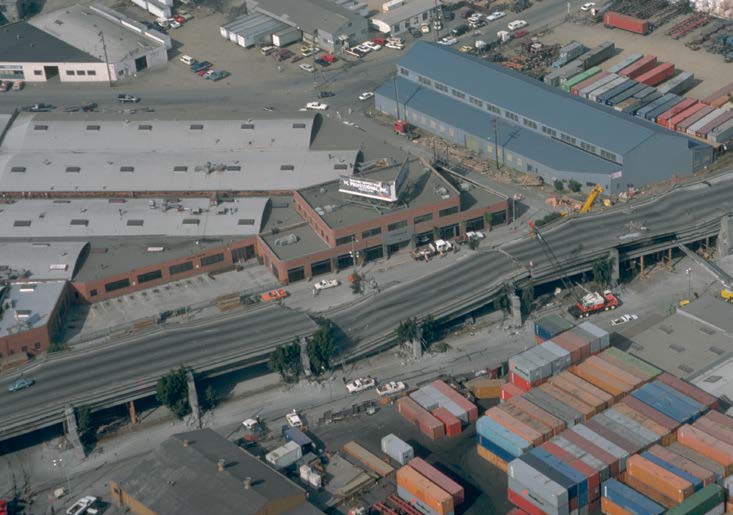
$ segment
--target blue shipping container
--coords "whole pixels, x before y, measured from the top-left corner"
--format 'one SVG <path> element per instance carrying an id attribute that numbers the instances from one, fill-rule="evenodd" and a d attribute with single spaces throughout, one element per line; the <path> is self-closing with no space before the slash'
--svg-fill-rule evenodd
<path id="1" fill-rule="evenodd" d="M 667 470 L 673 474 L 689 482 L 694 486 L 694 490 L 696 491 L 702 488 L 702 481 L 699 479 L 656 456 L 646 451 L 640 454 L 641 456 L 659 466 Z"/>
<path id="2" fill-rule="evenodd" d="M 668 398 L 661 392 L 650 384 L 652 383 L 648 383 L 637 390 L 630 392 L 632 396 L 664 414 L 665 415 L 682 424 L 692 421 L 694 413 L 689 407 L 673 399 Z"/>
<path id="3" fill-rule="evenodd" d="M 696 413 L 694 418 L 696 419 L 707 411 L 707 407 L 699 402 L 682 393 L 661 381 L 655 380 L 650 383 L 653 388 L 657 388 L 666 394 L 667 396 L 679 399 L 679 401 L 683 403 Z"/>
<path id="4" fill-rule="evenodd" d="M 601 495 L 605 497 L 619 506 L 637 515 L 662 515 L 666 510 L 655 502 L 638 492 L 614 479 L 609 479 L 602 484 Z"/>
<path id="5" fill-rule="evenodd" d="M 508 463 L 516 458 L 516 457 L 491 441 L 485 438 L 479 434 L 477 434 L 477 440 L 480 445 L 495 455 Z"/>
<path id="6" fill-rule="evenodd" d="M 581 472 L 567 464 L 562 460 L 551 454 L 541 447 L 536 447 L 529 452 L 565 475 L 577 484 L 578 500 L 578 506 L 582 507 L 588 504 L 588 484 L 587 477 Z"/>
<path id="7" fill-rule="evenodd" d="M 300 430 L 296 428 L 287 428 L 285 431 L 286 440 L 295 442 L 297 444 L 302 448 L 305 448 L 312 445 L 312 440 Z"/>
<path id="8" fill-rule="evenodd" d="M 515 457 L 519 457 L 526 450 L 532 447 L 531 443 L 518 436 L 505 428 L 488 417 L 482 416 L 477 420 L 476 427 L 477 433 L 496 444 Z"/>

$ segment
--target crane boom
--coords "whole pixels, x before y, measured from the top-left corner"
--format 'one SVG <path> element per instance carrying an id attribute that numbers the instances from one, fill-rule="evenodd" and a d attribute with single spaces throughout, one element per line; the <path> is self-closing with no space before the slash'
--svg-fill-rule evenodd
<path id="1" fill-rule="evenodd" d="M 580 210 L 580 213 L 585 213 L 589 212 L 593 204 L 597 198 L 599 194 L 603 193 L 603 189 L 600 185 L 596 184 L 591 191 L 587 197 L 585 202 Z"/>
<path id="2" fill-rule="evenodd" d="M 577 296 L 574 289 L 574 285 L 563 271 L 558 259 L 551 247 L 533 221 L 528 221 L 536 240 L 537 240 L 540 244 L 545 254 L 553 267 L 560 275 L 561 281 L 566 290 L 570 291 L 575 298 L 576 302 L 580 302 L 580 300 Z"/>

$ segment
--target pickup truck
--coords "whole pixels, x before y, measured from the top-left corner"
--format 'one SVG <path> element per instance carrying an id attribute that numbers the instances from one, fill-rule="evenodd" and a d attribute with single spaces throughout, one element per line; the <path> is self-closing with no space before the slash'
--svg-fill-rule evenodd
<path id="1" fill-rule="evenodd" d="M 303 423 L 296 410 L 292 410 L 291 412 L 286 415 L 286 420 L 289 426 L 292 427 L 299 428 L 303 426 Z"/>
<path id="2" fill-rule="evenodd" d="M 405 383 L 401 381 L 391 381 L 379 386 L 376 390 L 377 394 L 381 396 L 390 395 L 397 393 L 406 389 Z"/>
<path id="3" fill-rule="evenodd" d="M 359 378 L 352 381 L 347 384 L 346 387 L 349 393 L 356 393 L 372 388 L 376 386 L 376 380 L 368 376 L 367 377 Z"/>
<path id="4" fill-rule="evenodd" d="M 337 279 L 327 280 L 324 279 L 314 284 L 313 288 L 318 291 L 336 287 L 338 287 L 340 283 Z"/>

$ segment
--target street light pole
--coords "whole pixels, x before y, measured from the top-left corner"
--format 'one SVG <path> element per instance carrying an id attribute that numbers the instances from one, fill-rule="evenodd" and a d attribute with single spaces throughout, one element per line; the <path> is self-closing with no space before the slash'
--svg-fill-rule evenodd
<path id="1" fill-rule="evenodd" d="M 690 300 L 692 295 L 691 290 L 691 273 L 692 269 L 691 268 L 687 268 L 685 271 L 688 277 L 688 300 Z"/>
<path id="2" fill-rule="evenodd" d="M 112 87 L 111 70 L 110 72 L 106 43 L 102 29 L 98 34 L 100 36 L 104 55 L 108 81 L 110 87 Z"/>

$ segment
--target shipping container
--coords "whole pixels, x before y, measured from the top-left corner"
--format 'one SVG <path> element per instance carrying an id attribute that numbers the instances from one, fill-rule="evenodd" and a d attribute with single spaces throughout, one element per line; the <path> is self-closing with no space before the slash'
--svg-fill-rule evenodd
<path id="1" fill-rule="evenodd" d="M 267 462 L 278 468 L 285 468 L 292 465 L 303 456 L 302 449 L 297 443 L 290 441 L 283 445 L 266 454 L 265 458 Z"/>
<path id="2" fill-rule="evenodd" d="M 616 476 L 624 470 L 625 466 L 625 460 L 628 455 L 625 451 L 614 444 L 602 438 L 601 436 L 584 426 L 575 426 L 578 428 L 585 428 L 580 431 L 570 430 L 563 432 L 560 436 L 577 446 L 590 453 L 607 465 L 611 476 Z"/>
<path id="3" fill-rule="evenodd" d="M 720 144 L 728 142 L 733 136 L 733 120 L 729 120 L 721 125 L 715 128 L 706 135 L 706 138 L 710 141 L 714 143 L 720 143 Z"/>
<path id="4" fill-rule="evenodd" d="M 671 94 L 662 96 L 653 102 L 639 109 L 635 114 L 636 117 L 647 119 L 647 115 L 653 111 L 659 110 L 660 107 L 663 107 L 669 103 L 673 100 L 677 100 L 680 98 L 676 95 Z"/>
<path id="5" fill-rule="evenodd" d="M 570 88 L 570 92 L 575 95 L 579 95 L 579 92 L 583 89 L 589 87 L 595 83 L 608 76 L 610 74 L 607 72 L 603 72 L 603 71 L 575 85 Z M 536 340 L 538 338 L 536 335 Z"/>
<path id="6" fill-rule="evenodd" d="M 436 380 L 431 383 L 436 389 L 455 403 L 468 414 L 469 422 L 474 422 L 478 417 L 478 408 L 458 392 L 441 380 Z"/>
<path id="7" fill-rule="evenodd" d="M 649 445 L 658 441 L 658 437 L 653 433 L 647 430 L 640 428 L 638 424 L 634 424 L 628 418 L 621 415 L 617 412 L 610 409 L 592 418 L 593 422 L 612 432 L 619 437 L 629 442 L 636 448 L 635 452 Z M 593 427 L 589 422 L 589 427 Z"/>
<path id="8" fill-rule="evenodd" d="M 662 370 L 632 355 L 617 348 L 610 348 L 605 351 L 604 355 L 613 357 L 628 364 L 643 373 L 647 379 L 651 379 L 655 378 L 662 373 Z"/>
<path id="9" fill-rule="evenodd" d="M 587 321 L 581 323 L 578 327 L 583 330 L 590 334 L 599 341 L 599 346 L 600 350 L 604 350 L 610 346 L 610 334 L 606 331 L 592 323 Z"/>
<path id="10" fill-rule="evenodd" d="M 583 503 L 579 500 L 579 505 L 586 505 L 591 502 L 597 500 L 600 496 L 600 475 L 599 471 L 559 446 L 553 442 L 546 442 L 542 444 L 541 448 L 562 461 L 566 464 L 585 476 L 587 483 L 587 502 Z"/>
<path id="11" fill-rule="evenodd" d="M 610 41 L 607 41 L 600 44 L 579 57 L 578 59 L 583 65 L 583 67 L 587 70 L 605 61 L 613 56 L 616 48 L 614 43 Z"/>
<path id="12" fill-rule="evenodd" d="M 715 91 L 706 97 L 701 101 L 709 105 L 717 104 L 713 107 L 719 107 L 727 102 L 733 94 L 733 82 L 728 84 Z"/>
<path id="13" fill-rule="evenodd" d="M 630 66 L 619 71 L 618 74 L 625 77 L 634 79 L 652 69 L 657 65 L 657 57 L 653 55 L 645 55 L 645 56 Z"/>
<path id="14" fill-rule="evenodd" d="M 516 374 L 513 372 L 509 372 L 509 377 L 510 383 L 515 386 L 523 392 L 527 392 L 531 390 L 535 386 L 524 379 L 518 374 Z M 538 380 L 536 385 L 541 384 L 541 380 Z"/>
<path id="15" fill-rule="evenodd" d="M 709 470 L 689 459 L 675 452 L 669 448 L 663 447 L 659 445 L 654 445 L 649 449 L 649 453 L 682 470 L 694 477 L 698 479 L 703 487 L 716 482 L 716 476 L 714 472 Z"/>
<path id="16" fill-rule="evenodd" d="M 436 468 L 420 458 L 413 458 L 408 465 L 414 469 L 423 476 L 451 495 L 455 508 L 463 503 L 465 495 L 464 488 L 452 479 Z"/>
<path id="17" fill-rule="evenodd" d="M 594 415 L 596 411 L 595 406 L 589 405 L 572 395 L 553 385 L 548 383 L 540 386 L 539 389 L 568 406 L 579 412 L 583 417 L 584 420 L 588 419 Z"/>
<path id="18" fill-rule="evenodd" d="M 721 115 L 710 122 L 706 125 L 702 127 L 697 131 L 696 135 L 700 137 L 705 137 L 714 129 L 722 125 L 732 119 L 733 119 L 733 110 L 728 110 Z"/>
<path id="19" fill-rule="evenodd" d="M 498 468 L 503 472 L 507 474 L 508 468 L 508 463 L 507 459 L 502 457 L 497 453 L 493 452 L 486 447 L 483 443 L 479 443 L 477 446 L 477 454 L 482 458 Z M 483 442 L 487 442 L 484 438 Z M 511 456 L 510 460 L 514 458 Z M 481 439 L 480 435 L 478 438 Z"/>
<path id="20" fill-rule="evenodd" d="M 615 378 L 620 382 L 634 388 L 644 383 L 644 378 L 630 373 L 615 365 L 604 360 L 597 356 L 593 356 L 585 361 L 589 365 L 594 366 L 604 371 Z"/>
<path id="21" fill-rule="evenodd" d="M 680 427 L 677 431 L 677 441 L 682 445 L 687 446 L 722 465 L 725 469 L 726 475 L 729 475 L 733 470 L 733 446 L 725 443 L 687 424 Z"/>
<path id="22" fill-rule="evenodd" d="M 542 515 L 559 514 L 560 512 L 558 508 L 551 506 L 542 499 L 536 497 L 531 495 L 531 490 L 526 486 L 510 478 L 507 493 L 508 500 L 523 511 L 530 515 Z M 567 507 L 564 506 L 565 512 L 567 512 Z"/>
<path id="23" fill-rule="evenodd" d="M 532 447 L 532 444 L 506 428 L 489 417 L 484 416 L 477 419 L 476 428 L 477 433 L 487 440 L 493 443 L 515 458 L 520 456 L 528 449 Z"/>
<path id="24" fill-rule="evenodd" d="M 539 421 L 514 405 L 509 403 L 504 403 L 496 407 L 499 409 L 507 413 L 529 427 L 530 427 L 542 435 L 544 441 L 553 436 L 554 432 L 552 428 Z"/>
<path id="25" fill-rule="evenodd" d="M 701 480 L 661 458 L 647 451 L 641 452 L 641 457 L 662 468 L 689 483 L 693 486 L 693 491 L 701 490 L 703 486 Z"/>
<path id="26" fill-rule="evenodd" d="M 514 384 L 510 382 L 511 383 L 506 383 L 501 386 L 501 400 L 506 401 L 516 396 L 520 396 L 526 391 L 521 389 Z"/>
<path id="27" fill-rule="evenodd" d="M 669 100 L 651 111 L 645 114 L 644 118 L 651 122 L 656 123 L 656 118 L 660 115 L 684 100 L 683 98 L 677 95 L 673 94 L 669 94 Z"/>
<path id="28" fill-rule="evenodd" d="M 719 485 L 711 484 L 688 498 L 685 501 L 669 510 L 666 515 L 702 515 L 718 513 L 724 513 L 721 508 L 725 501 L 725 495 L 723 490 Z"/>
<path id="29" fill-rule="evenodd" d="M 674 441 L 675 437 L 674 431 L 658 423 L 641 412 L 623 403 L 619 403 L 615 405 L 613 409 L 635 421 L 656 434 L 660 441 L 664 445 L 668 445 Z"/>
<path id="30" fill-rule="evenodd" d="M 292 441 L 296 443 L 301 447 L 303 451 L 307 452 L 311 448 L 313 443 L 311 439 L 304 433 L 300 429 L 293 427 L 289 427 L 285 429 L 285 436 L 287 441 Z"/>
<path id="31" fill-rule="evenodd" d="M 501 386 L 506 383 L 506 379 L 497 379 L 477 378 L 466 383 L 466 386 L 470 388 L 477 399 L 490 399 L 495 398 L 497 399 L 501 397 Z"/>
<path id="32" fill-rule="evenodd" d="M 588 94 L 588 99 L 594 101 L 598 101 L 598 98 L 605 93 L 612 90 L 616 87 L 628 81 L 629 79 L 625 77 L 619 77 L 614 80 L 608 83 L 601 87 L 594 90 Z"/>
<path id="33" fill-rule="evenodd" d="M 659 64 L 652 69 L 642 74 L 635 77 L 637 81 L 651 86 L 655 86 L 672 77 L 675 72 L 675 67 L 673 63 L 667 63 L 669 62 Z"/>
<path id="34" fill-rule="evenodd" d="M 652 383 L 646 384 L 630 394 L 640 401 L 659 411 L 666 416 L 680 423 L 692 421 L 696 413 L 677 399 L 666 399 L 663 393 L 653 388 Z"/>
<path id="35" fill-rule="evenodd" d="M 461 421 L 451 413 L 445 407 L 439 407 L 432 411 L 432 413 L 438 420 L 444 424 L 446 436 L 451 437 L 459 435 L 461 433 L 462 427 Z"/>
<path id="36" fill-rule="evenodd" d="M 548 427 L 549 427 L 553 435 L 558 434 L 565 429 L 566 425 L 564 421 L 554 416 L 543 409 L 537 406 L 528 400 L 522 397 L 515 397 L 505 403 L 525 413 L 529 416 Z"/>
<path id="37" fill-rule="evenodd" d="M 675 499 L 671 498 L 642 481 L 625 473 L 621 478 L 625 484 L 636 490 L 640 493 L 651 499 L 657 503 L 668 508 L 675 506 L 679 503 Z"/>
<path id="38" fill-rule="evenodd" d="M 553 338 L 554 342 L 570 352 L 572 356 L 574 365 L 576 361 L 575 351 L 579 351 L 580 355 L 579 361 L 586 359 L 591 355 L 589 342 L 585 339 L 578 336 L 571 331 L 569 331 L 560 334 Z"/>
<path id="39" fill-rule="evenodd" d="M 602 496 L 604 501 L 613 503 L 623 511 L 602 510 L 604 514 L 613 515 L 630 513 L 636 515 L 662 515 L 665 511 L 664 507 L 656 503 L 647 497 L 615 479 L 610 479 L 602 484 Z"/>
<path id="40" fill-rule="evenodd" d="M 578 57 L 588 51 L 588 48 L 584 45 L 576 41 L 572 41 L 559 49 L 558 59 L 551 63 L 551 67 L 559 69 Z"/>
<path id="41" fill-rule="evenodd" d="M 408 466 L 404 466 L 398 469 L 396 476 L 399 496 L 407 501 L 418 506 L 423 513 L 433 513 L 439 515 L 451 515 L 455 512 L 452 496 L 420 474 L 414 469 Z"/>
<path id="42" fill-rule="evenodd" d="M 715 109 L 710 113 L 693 124 L 687 128 L 686 133 L 689 135 L 697 135 L 697 133 L 700 129 L 708 124 L 715 119 L 726 113 L 726 111 L 722 109 Z"/>
<path id="43" fill-rule="evenodd" d="M 730 417 L 717 411 L 710 411 L 704 415 L 704 418 L 711 420 L 716 423 L 729 429 L 733 429 L 733 418 Z M 681 392 L 710 407 L 709 403 L 705 402 L 703 398 L 696 398 L 691 395 L 694 392 Z M 688 385 L 694 388 L 698 388 L 691 385 Z M 715 399 L 716 404 L 718 399 Z"/>
<path id="44" fill-rule="evenodd" d="M 410 397 L 406 396 L 398 399 L 397 404 L 397 410 L 404 418 L 418 427 L 421 431 L 432 439 L 436 439 L 444 436 L 445 432 L 444 425 L 429 412 L 424 409 Z"/>
<path id="45" fill-rule="evenodd" d="M 426 392 L 429 396 L 437 401 L 439 407 L 443 407 L 456 417 L 461 420 L 463 424 L 469 424 L 469 415 L 463 407 L 437 389 L 434 385 L 430 384 L 423 387 L 420 389 Z"/>
<path id="46" fill-rule="evenodd" d="M 715 108 L 708 106 L 701 109 L 690 116 L 676 124 L 676 130 L 680 132 L 686 132 L 686 129 L 705 116 L 714 111 Z"/>
<path id="47" fill-rule="evenodd" d="M 603 409 L 604 408 L 608 407 L 614 403 L 614 399 L 612 395 L 599 388 L 585 380 L 568 371 L 558 375 L 558 378 L 566 381 L 575 385 L 582 390 L 587 392 L 604 403 Z"/>
<path id="48" fill-rule="evenodd" d="M 537 362 L 549 363 L 550 365 L 547 375 L 544 375 L 543 380 L 555 374 L 560 372 L 564 369 L 563 364 L 565 360 L 565 355 L 559 355 L 556 353 L 549 350 L 549 348 L 544 345 L 538 345 L 527 351 L 532 353 L 532 358 Z M 569 353 L 567 355 L 569 359 Z"/>
<path id="49" fill-rule="evenodd" d="M 272 41 L 274 46 L 280 47 L 284 47 L 291 44 L 301 40 L 302 38 L 302 31 L 295 27 L 291 27 L 275 33 L 272 36 Z"/>
<path id="50" fill-rule="evenodd" d="M 431 396 L 422 388 L 409 394 L 410 398 L 411 398 L 423 408 L 427 411 L 431 411 L 437 408 L 440 404 L 438 400 Z"/>
<path id="51" fill-rule="evenodd" d="M 685 98 L 682 102 L 678 103 L 666 112 L 657 117 L 657 123 L 663 127 L 667 127 L 670 119 L 680 113 L 693 106 L 697 103 L 697 100 L 690 98 Z"/>
<path id="52" fill-rule="evenodd" d="M 401 465 L 405 465 L 410 460 L 414 457 L 414 448 L 393 434 L 388 434 L 381 439 L 381 451 Z"/>
<path id="53" fill-rule="evenodd" d="M 585 80 L 601 72 L 601 67 L 594 66 L 581 73 L 580 73 L 566 81 L 561 87 L 565 92 L 570 92 L 571 88 L 576 85 Z M 553 336 L 548 337 L 544 339 L 549 339 Z"/>
<path id="54" fill-rule="evenodd" d="M 695 84 L 694 74 L 690 72 L 682 72 L 665 83 L 658 88 L 661 94 L 674 93 L 680 95 L 690 89 Z"/>
<path id="55" fill-rule="evenodd" d="M 637 85 L 636 81 L 632 79 L 626 79 L 618 85 L 607 91 L 597 96 L 596 101 L 602 104 L 609 105 L 608 101 L 613 98 Z M 594 353 L 599 351 L 595 350 L 591 346 L 591 352 Z"/>
<path id="56" fill-rule="evenodd" d="M 549 512 L 548 508 L 551 506 L 557 508 L 563 508 L 567 509 L 569 505 L 568 489 L 520 459 L 516 459 L 509 463 L 508 470 L 508 476 L 510 487 L 513 481 L 525 486 L 517 491 L 522 492 L 525 488 L 529 488 L 532 493 L 532 497 L 544 500 L 546 506 L 541 508 Z M 560 475 L 556 473 L 552 475 Z"/>
<path id="57" fill-rule="evenodd" d="M 508 362 L 510 371 L 516 375 L 520 376 L 525 381 L 533 386 L 540 384 L 543 379 L 552 375 L 552 362 L 542 358 L 533 353 L 533 348 L 511 357 Z"/>
<path id="58" fill-rule="evenodd" d="M 496 406 L 486 411 L 485 415 L 515 434 L 534 445 L 538 445 L 543 442 L 545 438 L 542 434 L 505 411 Z"/>
<path id="59" fill-rule="evenodd" d="M 583 415 L 579 412 L 571 407 L 566 405 L 538 388 L 525 394 L 524 398 L 554 416 L 564 421 L 568 427 L 583 421 Z"/>
<path id="60" fill-rule="evenodd" d="M 597 81 L 595 81 L 589 85 L 584 87 L 578 91 L 577 95 L 583 98 L 588 98 L 588 95 L 593 91 L 604 86 L 610 82 L 619 78 L 619 75 L 615 74 L 608 74 L 602 78 Z"/>
<path id="61" fill-rule="evenodd" d="M 549 340 L 540 345 L 543 349 L 548 351 L 557 357 L 557 359 L 553 365 L 553 375 L 556 375 L 571 366 L 571 356 L 569 352 L 561 347 L 551 340 Z"/>
<path id="62" fill-rule="evenodd" d="M 558 315 L 553 314 L 541 318 L 534 323 L 534 335 L 539 339 L 538 343 L 553 338 L 555 335 L 571 329 L 574 325 L 570 322 Z"/>
<path id="63" fill-rule="evenodd" d="M 716 481 L 719 481 L 727 475 L 724 466 L 691 448 L 678 442 L 675 442 L 667 448 L 671 451 L 714 473 L 716 477 Z"/>
<path id="64" fill-rule="evenodd" d="M 632 98 L 634 94 L 635 94 L 647 87 L 646 85 L 637 83 L 634 86 L 628 89 L 612 98 L 608 100 L 607 104 L 614 107 L 626 101 L 634 101 Z"/>
<path id="65" fill-rule="evenodd" d="M 479 446 L 485 449 L 498 458 L 506 465 L 517 457 L 506 450 L 501 442 L 497 443 L 496 441 L 486 438 L 479 434 L 477 434 L 477 441 Z"/>
<path id="66" fill-rule="evenodd" d="M 644 56 L 640 53 L 636 53 L 628 56 L 618 63 L 608 68 L 607 71 L 610 73 L 617 73 L 633 64 L 638 61 Z"/>
<path id="67" fill-rule="evenodd" d="M 733 429 L 721 424 L 719 424 L 710 418 L 702 417 L 693 424 L 694 427 L 728 444 L 733 444 Z"/>
<path id="68" fill-rule="evenodd" d="M 669 399 L 673 399 L 677 402 L 683 403 L 689 409 L 694 413 L 693 418 L 694 419 L 698 418 L 707 411 L 707 406 L 686 395 L 672 387 L 658 380 L 654 380 L 653 382 L 649 383 L 649 387 L 658 391 Z"/>
<path id="69" fill-rule="evenodd" d="M 631 439 L 624 433 L 620 434 L 616 431 L 606 426 L 610 425 L 613 426 L 608 419 L 598 419 L 594 418 L 587 422 L 586 426 L 590 429 L 623 449 L 630 455 L 639 451 L 642 446 L 637 442 Z"/>
<path id="70" fill-rule="evenodd" d="M 672 116 L 664 126 L 672 130 L 676 130 L 677 125 L 689 117 L 704 109 L 710 109 L 708 112 L 713 109 L 708 106 L 702 103 L 695 103 L 688 108 L 673 116 Z"/>
<path id="71" fill-rule="evenodd" d="M 638 110 L 661 98 L 661 94 L 655 90 L 651 93 L 639 99 L 634 103 L 630 105 L 623 108 L 622 112 L 630 114 L 635 115 Z"/>
<path id="72" fill-rule="evenodd" d="M 612 11 L 605 11 L 603 19 L 605 27 L 613 28 L 617 28 L 638 34 L 645 35 L 650 32 L 650 25 L 648 21 L 643 20 L 616 12 Z"/>
<path id="73" fill-rule="evenodd" d="M 394 469 L 391 465 L 378 457 L 354 441 L 351 441 L 344 445 L 342 449 L 347 454 L 375 473 L 382 477 L 384 477 L 392 473 Z"/>
<path id="74" fill-rule="evenodd" d="M 622 385 L 614 378 L 594 367 L 591 367 L 584 362 L 572 367 L 571 372 L 584 380 L 605 391 L 614 397 L 614 400 L 619 400 L 630 387 L 627 385 Z"/>
<path id="75" fill-rule="evenodd" d="M 599 475 L 601 482 L 611 476 L 611 470 L 613 463 L 619 461 L 617 460 L 575 433 L 568 431 L 563 435 L 559 435 L 551 440 L 552 443 L 575 457 L 583 461 L 594 469 Z"/>
<path id="76" fill-rule="evenodd" d="M 634 98 L 640 99 L 647 99 L 647 97 L 653 97 L 653 100 L 662 96 L 657 90 L 657 89 L 653 87 L 647 86 L 645 89 L 634 95 Z"/>
<path id="77" fill-rule="evenodd" d="M 539 447 L 537 447 L 529 451 L 519 458 L 533 468 L 567 489 L 570 509 L 578 508 L 587 505 L 587 478 L 558 459 Z"/>
<path id="78" fill-rule="evenodd" d="M 605 402 L 595 397 L 586 390 L 569 381 L 565 377 L 557 376 L 547 383 L 565 392 L 589 406 L 593 408 L 593 414 L 601 412 L 605 407 Z"/>

